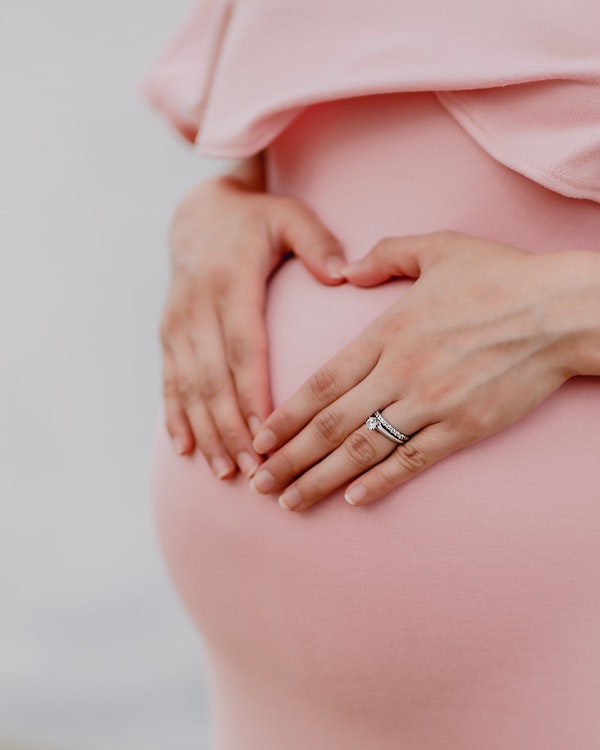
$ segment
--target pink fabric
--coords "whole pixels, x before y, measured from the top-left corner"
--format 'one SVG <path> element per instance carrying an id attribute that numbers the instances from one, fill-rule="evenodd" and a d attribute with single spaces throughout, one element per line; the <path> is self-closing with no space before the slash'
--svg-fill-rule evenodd
<path id="1" fill-rule="evenodd" d="M 189 137 L 198 129 L 196 143 L 201 154 L 239 158 L 266 147 L 306 106 L 316 102 L 373 93 L 432 90 L 463 127 L 497 160 L 563 195 L 600 201 L 600 11 L 596 0 L 577 0 L 573 3 L 556 0 L 529 0 L 520 4 L 499 0 L 469 0 L 402 2 L 398 0 L 313 0 L 203 0 L 189 21 L 148 76 L 144 86 L 147 96 Z"/>
<path id="2" fill-rule="evenodd" d="M 176 457 L 159 414 L 154 452 L 153 487 L 160 538 L 176 586 L 205 639 L 211 667 L 216 750 L 560 750 L 597 750 L 600 745 L 600 522 L 598 444 L 600 393 L 598 379 L 573 379 L 519 424 L 448 458 L 371 507 L 351 508 L 338 491 L 305 515 L 284 512 L 273 499 L 252 495 L 245 479 L 219 483 L 200 456 Z M 600 206 L 563 197 L 506 168 L 480 148 L 431 93 L 403 93 L 320 103 L 305 109 L 267 148 L 269 190 L 305 200 L 339 237 L 351 259 L 360 257 L 381 237 L 451 228 L 544 252 L 566 247 L 599 250 Z M 406 280 L 373 289 L 321 286 L 293 259 L 279 269 L 270 286 L 267 313 L 274 401 L 278 404 L 408 287 Z"/>
<path id="3" fill-rule="evenodd" d="M 159 62 L 148 74 L 142 84 L 143 93 L 156 108 L 165 113 L 172 123 L 186 138 L 193 139 L 198 131 L 212 83 L 214 69 L 229 15 L 228 3 L 210 1 L 198 3 L 187 22 L 163 52 Z"/>

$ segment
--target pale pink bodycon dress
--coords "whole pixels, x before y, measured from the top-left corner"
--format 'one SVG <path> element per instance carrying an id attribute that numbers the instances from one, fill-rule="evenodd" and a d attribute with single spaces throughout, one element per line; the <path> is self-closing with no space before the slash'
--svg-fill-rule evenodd
<path id="1" fill-rule="evenodd" d="M 215 750 L 598 750 L 600 744 L 600 385 L 596 377 L 571 379 L 536 410 L 511 428 L 453 455 L 365 509 L 348 506 L 339 490 L 308 513 L 286 513 L 273 498 L 254 496 L 244 478 L 223 482 L 215 479 L 201 455 L 177 457 L 159 414 L 153 459 L 153 490 L 160 539 L 175 585 L 204 639 L 210 659 Z M 600 204 L 564 197 L 500 164 L 475 142 L 431 93 L 391 93 L 317 103 L 304 109 L 267 147 L 268 190 L 305 200 L 340 239 L 350 260 L 359 258 L 383 237 L 450 228 L 544 253 L 567 248 L 600 250 Z M 295 258 L 278 270 L 270 285 L 267 311 L 274 403 L 279 404 L 409 287 L 403 280 L 372 289 L 320 286 Z"/>
<path id="2" fill-rule="evenodd" d="M 160 415 L 154 457 L 154 495 L 162 545 L 177 588 L 205 638 L 211 660 L 217 750 L 567 750 L 596 750 L 600 745 L 600 597 L 599 383 L 593 378 L 571 380 L 529 416 L 511 428 L 449 458 L 375 504 L 362 509 L 350 507 L 338 492 L 306 514 L 291 514 L 250 492 L 246 480 L 216 481 L 201 456 L 176 458 Z M 304 199 L 340 238 L 350 258 L 358 258 L 381 237 L 451 228 L 543 252 L 568 247 L 597 250 L 600 237 L 600 206 L 558 196 L 495 162 L 464 132 L 431 94 L 398 94 L 320 104 L 306 110 L 268 149 L 269 190 Z M 271 283 L 268 311 L 273 395 L 277 405 L 406 289 L 406 281 L 368 290 L 318 285 L 295 259 L 283 266 Z"/>

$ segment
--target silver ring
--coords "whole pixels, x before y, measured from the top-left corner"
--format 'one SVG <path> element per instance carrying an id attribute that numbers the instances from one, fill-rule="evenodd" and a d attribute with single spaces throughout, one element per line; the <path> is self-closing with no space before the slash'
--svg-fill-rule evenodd
<path id="1" fill-rule="evenodd" d="M 405 444 L 411 437 L 396 429 L 383 417 L 379 411 L 377 411 L 367 419 L 365 423 L 369 430 L 376 431 L 383 435 L 394 442 L 401 445 Z"/>

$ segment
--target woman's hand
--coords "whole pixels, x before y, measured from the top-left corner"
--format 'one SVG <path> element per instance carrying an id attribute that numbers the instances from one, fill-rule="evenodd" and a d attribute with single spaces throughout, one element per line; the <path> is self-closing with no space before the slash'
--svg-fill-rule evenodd
<path id="1" fill-rule="evenodd" d="M 288 401 L 270 415 L 253 442 L 257 452 L 273 452 L 251 481 L 256 492 L 281 493 L 280 504 L 289 509 L 304 510 L 358 476 L 346 491 L 346 500 L 353 505 L 366 504 L 380 497 L 449 454 L 505 428 L 521 418 L 578 371 L 577 306 L 592 298 L 584 261 L 595 253 L 571 252 L 536 255 L 507 246 L 451 232 L 382 240 L 363 260 L 344 269 L 348 281 L 359 286 L 374 286 L 394 277 L 418 278 L 406 294 L 314 375 Z M 400 431 L 413 437 L 402 447 L 364 425 L 366 418 L 377 410 Z"/>
<path id="2" fill-rule="evenodd" d="M 267 279 L 290 250 L 301 259 L 314 277 L 324 284 L 344 283 L 339 269 L 345 265 L 339 244 L 311 211 L 298 201 L 254 191 L 238 179 L 224 177 L 211 180 L 194 189 L 181 203 L 174 217 L 171 236 L 172 276 L 161 321 L 161 340 L 163 351 L 164 392 L 167 427 L 178 453 L 189 453 L 197 446 L 205 456 L 218 478 L 232 477 L 238 468 L 250 477 L 261 460 L 252 447 L 252 436 L 271 409 L 266 338 L 263 311 Z"/>

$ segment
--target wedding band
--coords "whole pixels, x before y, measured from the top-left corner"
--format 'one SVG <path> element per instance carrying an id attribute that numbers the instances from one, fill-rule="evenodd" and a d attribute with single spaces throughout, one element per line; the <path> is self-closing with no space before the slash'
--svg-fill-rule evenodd
<path id="1" fill-rule="evenodd" d="M 411 437 L 398 430 L 383 417 L 379 411 L 377 411 L 367 419 L 365 423 L 369 430 L 376 431 L 383 435 L 394 442 L 401 445 L 405 444 Z"/>

